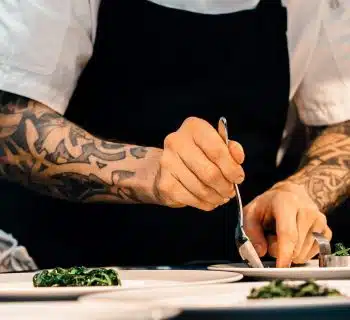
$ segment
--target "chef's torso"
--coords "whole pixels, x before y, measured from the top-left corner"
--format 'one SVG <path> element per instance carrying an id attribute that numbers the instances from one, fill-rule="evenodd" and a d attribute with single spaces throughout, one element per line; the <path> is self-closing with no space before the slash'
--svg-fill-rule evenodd
<path id="1" fill-rule="evenodd" d="M 176 130 L 187 117 L 194 116 L 204 119 L 215 126 L 222 115 L 228 119 L 230 138 L 239 141 L 245 148 L 246 160 L 244 166 L 247 178 L 240 191 L 246 203 L 271 186 L 276 180 L 276 156 L 280 143 L 288 109 L 290 87 L 289 63 L 286 33 L 287 23 L 286 11 L 279 1 L 262 0 L 253 8 L 241 11 L 220 13 L 206 13 L 183 10 L 148 1 L 114 0 L 103 0 L 101 3 L 93 55 L 81 76 L 67 112 L 67 117 L 91 132 L 102 137 L 142 145 L 161 147 L 167 134 Z M 84 206 L 83 210 L 101 212 L 111 217 L 120 231 L 110 239 L 126 245 L 119 249 L 119 264 L 183 263 L 190 260 L 237 259 L 233 238 L 236 219 L 235 202 L 217 209 L 210 216 L 190 207 L 179 210 L 156 206 L 124 205 L 107 206 L 103 205 Z M 107 239 L 105 231 L 99 237 Z"/>

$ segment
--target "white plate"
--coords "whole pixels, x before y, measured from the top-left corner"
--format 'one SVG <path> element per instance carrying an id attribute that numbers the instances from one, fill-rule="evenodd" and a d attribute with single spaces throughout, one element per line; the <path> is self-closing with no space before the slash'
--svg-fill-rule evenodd
<path id="1" fill-rule="evenodd" d="M 134 302 L 119 302 L 111 304 L 94 302 L 84 305 L 77 302 L 22 302 L 20 303 L 0 303 L 0 311 L 1 319 L 12 320 L 77 320 L 75 319 L 84 320 L 141 320 L 150 319 L 154 320 L 167 319 L 174 317 L 180 313 L 177 309 L 160 307 L 148 303 Z"/>
<path id="2" fill-rule="evenodd" d="M 230 271 L 240 273 L 248 277 L 260 278 L 267 279 L 283 279 L 300 280 L 315 279 L 319 280 L 332 279 L 350 279 L 350 267 L 343 267 L 321 268 L 318 267 L 318 260 L 313 260 L 305 265 L 299 267 L 285 268 L 276 268 L 272 267 L 260 268 L 249 268 L 246 264 L 242 263 L 232 264 L 223 264 L 213 265 L 208 267 L 209 270 L 213 270 Z M 274 263 L 266 263 L 266 266 L 272 266 Z"/>
<path id="3" fill-rule="evenodd" d="M 249 300 L 246 298 L 249 294 L 252 288 L 257 288 L 267 284 L 269 282 L 241 282 L 232 284 L 211 285 L 203 287 L 194 286 L 183 288 L 172 287 L 164 288 L 157 288 L 141 290 L 135 290 L 132 292 L 112 292 L 82 297 L 78 300 L 82 303 L 99 302 L 111 303 L 112 301 L 119 302 L 125 301 L 149 303 L 182 309 L 203 309 L 228 308 L 238 310 L 275 308 L 303 308 L 319 306 L 326 306 L 345 305 L 350 307 L 350 299 L 346 297 L 321 297 L 284 299 L 258 300 Z M 336 289 L 340 290 L 342 294 L 350 296 L 350 281 L 345 280 L 341 281 L 337 280 L 331 280 L 329 281 L 320 281 L 317 283 Z"/>
<path id="4" fill-rule="evenodd" d="M 75 298 L 81 295 L 110 291 L 123 291 L 137 288 L 194 285 L 205 285 L 217 283 L 227 283 L 241 280 L 244 277 L 240 274 L 229 272 L 201 270 L 118 270 L 122 282 L 122 286 L 100 287 L 69 287 L 39 288 L 33 287 L 32 280 L 34 273 L 4 274 L 0 274 L 0 299 L 22 298 L 47 298 L 51 297 L 56 298 Z"/>

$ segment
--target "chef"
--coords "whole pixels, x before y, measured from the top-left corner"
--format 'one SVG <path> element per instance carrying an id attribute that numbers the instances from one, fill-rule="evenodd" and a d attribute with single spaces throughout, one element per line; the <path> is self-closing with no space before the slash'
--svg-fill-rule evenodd
<path id="1" fill-rule="evenodd" d="M 2 177 L 19 184 L 3 184 L 3 197 L 11 192 L 16 201 L 7 208 L 5 226 L 24 244 L 40 267 L 82 265 L 124 265 L 181 264 L 195 260 L 238 260 L 234 239 L 236 216 L 233 183 L 239 183 L 245 207 L 245 229 L 260 256 L 271 255 L 277 258 L 277 266 L 285 267 L 311 259 L 318 251 L 311 232 L 320 232 L 330 239 L 331 232 L 327 225 L 326 213 L 346 197 L 349 189 L 350 125 L 350 61 L 348 57 L 350 46 L 349 1 L 309 0 L 218 0 L 214 1 L 184 0 L 106 0 L 18 1 L 10 0 L 2 4 L 0 14 L 0 114 L 1 140 L 0 156 Z M 308 129 L 310 143 L 298 171 L 278 182 L 278 165 L 293 127 L 293 109 L 288 108 L 293 99 L 299 116 Z M 216 131 L 220 116 L 227 117 L 230 141 L 228 148 Z"/>

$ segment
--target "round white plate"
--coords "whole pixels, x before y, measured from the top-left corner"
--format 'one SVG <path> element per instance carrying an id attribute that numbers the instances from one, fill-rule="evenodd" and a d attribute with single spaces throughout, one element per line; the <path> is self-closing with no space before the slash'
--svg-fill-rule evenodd
<path id="1" fill-rule="evenodd" d="M 232 284 L 211 285 L 203 287 L 194 286 L 182 288 L 175 287 L 161 288 L 157 288 L 141 290 L 118 292 L 111 292 L 82 297 L 78 301 L 82 303 L 99 302 L 111 303 L 113 301 L 119 303 L 123 301 L 136 302 L 146 302 L 164 306 L 182 309 L 204 309 L 227 308 L 241 310 L 245 310 L 273 308 L 305 308 L 319 306 L 336 306 L 345 305 L 350 307 L 350 299 L 346 297 L 321 297 L 282 299 L 260 300 L 248 300 L 247 298 L 252 288 L 258 288 L 269 283 L 267 282 L 241 282 Z M 331 281 L 318 281 L 319 284 L 326 285 L 330 288 L 338 289 L 344 295 L 350 296 L 350 281 L 329 280 Z"/>
<path id="2" fill-rule="evenodd" d="M 343 267 L 321 268 L 318 267 L 318 260 L 313 260 L 302 266 L 287 268 L 279 268 L 269 267 L 274 265 L 274 263 L 264 263 L 267 267 L 263 268 L 250 268 L 244 263 L 223 264 L 213 265 L 208 267 L 209 270 L 213 270 L 230 271 L 240 273 L 248 277 L 268 279 L 281 279 L 302 280 L 313 279 L 322 280 L 329 279 L 350 279 L 350 267 Z"/>
<path id="3" fill-rule="evenodd" d="M 0 303 L 0 311 L 1 319 L 12 320 L 77 320 L 75 319 L 84 320 L 143 320 L 148 319 L 153 320 L 170 319 L 181 313 L 176 309 L 172 308 L 160 307 L 147 303 L 137 302 L 129 302 L 105 303 L 93 302 L 83 305 L 77 302 L 22 302 L 20 303 Z"/>
<path id="4" fill-rule="evenodd" d="M 217 283 L 227 283 L 241 280 L 244 277 L 240 274 L 229 272 L 201 270 L 118 270 L 122 282 L 122 286 L 100 287 L 61 287 L 39 288 L 33 287 L 32 280 L 34 273 L 4 274 L 0 274 L 0 299 L 22 298 L 51 298 L 75 298 L 82 295 L 110 291 L 124 291 L 138 288 L 155 287 L 180 286 L 195 285 L 205 285 Z"/>

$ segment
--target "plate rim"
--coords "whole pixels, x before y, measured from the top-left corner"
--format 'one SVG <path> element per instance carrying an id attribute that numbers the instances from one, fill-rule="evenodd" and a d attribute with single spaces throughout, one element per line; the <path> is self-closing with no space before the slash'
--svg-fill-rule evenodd
<path id="1" fill-rule="evenodd" d="M 231 271 L 213 270 L 188 270 L 184 269 L 178 270 L 150 270 L 145 269 L 141 270 L 121 270 L 119 271 L 130 273 L 136 273 L 140 271 L 147 271 L 155 274 L 160 272 L 164 273 L 182 271 L 188 273 L 203 273 L 213 272 L 223 274 L 227 274 L 227 276 L 220 279 L 216 279 L 191 281 L 169 280 L 145 279 L 144 280 L 159 281 L 160 285 L 152 285 L 145 287 L 126 287 L 113 286 L 105 287 L 101 286 L 97 287 L 52 287 L 50 288 L 46 287 L 40 288 L 33 287 L 19 288 L 10 288 L 6 287 L 6 282 L 0 282 L 0 298 L 8 298 L 23 297 L 21 298 L 50 297 L 76 297 L 107 292 L 120 291 L 142 290 L 147 289 L 171 287 L 196 286 L 201 286 L 215 284 L 233 283 L 242 280 L 244 276 L 240 273 Z M 26 283 L 24 284 L 33 283 L 29 280 L 12 280 L 12 283 Z M 141 279 L 134 279 L 134 281 L 144 281 Z M 0 273 L 0 278 L 5 275 Z M 18 273 L 20 277 L 24 273 Z M 133 279 L 124 279 L 126 280 L 133 281 Z M 162 282 L 166 284 L 161 284 Z"/>
<path id="2" fill-rule="evenodd" d="M 350 296 L 344 297 L 327 297 L 295 298 L 289 298 L 265 300 L 245 300 L 244 302 L 240 301 L 230 306 L 211 306 L 207 307 L 203 306 L 190 306 L 174 304 L 165 300 L 169 299 L 170 300 L 180 298 L 180 294 L 177 298 L 175 296 L 163 298 L 145 298 L 128 296 L 131 292 L 124 292 L 122 295 L 114 298 L 103 297 L 111 293 L 100 293 L 84 296 L 78 298 L 78 303 L 86 303 L 100 301 L 103 303 L 109 303 L 125 301 L 136 301 L 153 303 L 160 306 L 178 308 L 182 310 L 219 310 L 241 310 L 245 311 L 254 310 L 260 310 L 298 308 L 311 308 L 325 306 L 350 306 Z M 209 288 L 222 287 L 220 288 L 226 287 L 229 289 L 234 286 L 241 286 L 241 289 L 246 289 L 243 287 L 253 287 L 266 285 L 269 281 L 255 281 L 251 282 L 244 282 L 221 284 L 215 284 L 209 287 Z M 316 280 L 321 284 L 325 282 L 327 283 L 331 282 L 342 283 L 345 281 L 348 287 L 350 286 L 350 280 L 320 280 Z M 180 288 L 177 287 L 173 288 L 151 288 L 147 291 L 158 292 L 160 296 L 163 289 L 177 290 Z M 188 297 L 200 296 L 200 292 L 198 286 L 191 286 L 190 289 L 198 290 L 196 293 L 192 292 L 188 293 Z M 186 296 L 186 292 L 180 290 L 178 293 Z M 288 280 L 288 282 L 302 282 L 299 280 Z M 230 293 L 219 292 L 218 295 Z M 140 293 L 144 290 L 137 290 Z M 240 287 L 236 290 L 239 291 Z"/>
<path id="3" fill-rule="evenodd" d="M 62 309 L 64 313 L 68 312 L 68 317 L 71 309 L 74 317 L 80 313 L 85 313 L 87 307 L 91 309 L 87 310 L 100 313 L 97 309 L 103 307 L 113 312 L 114 316 L 116 311 L 118 316 L 127 316 L 128 319 L 132 319 L 133 312 L 149 314 L 150 315 L 154 312 L 159 312 L 161 316 L 161 319 L 172 319 L 182 313 L 182 310 L 178 308 L 155 304 L 156 303 L 150 303 L 143 301 L 117 301 L 112 304 L 104 303 L 100 301 L 92 301 L 87 305 L 83 305 L 77 301 L 59 301 L 55 300 L 51 301 L 9 302 L 4 302 L 0 304 L 0 311 L 6 314 L 9 312 L 7 308 L 19 309 L 20 313 L 28 311 L 35 312 L 43 312 L 42 308 L 45 310 L 52 310 L 55 312 Z M 121 313 L 119 313 L 121 306 L 122 308 Z M 122 307 L 127 307 L 126 309 Z"/>
<path id="4" fill-rule="evenodd" d="M 216 264 L 208 266 L 208 270 L 217 271 L 223 271 L 239 273 L 238 270 L 241 270 L 242 273 L 254 273 L 256 272 L 268 274 L 273 273 L 286 273 L 290 272 L 294 274 L 301 271 L 306 272 L 315 272 L 322 273 L 326 271 L 333 272 L 342 271 L 350 273 L 350 267 L 308 267 L 285 268 L 261 268 L 237 267 L 239 266 L 233 267 L 225 268 L 225 266 L 229 266 L 234 264 Z"/>

